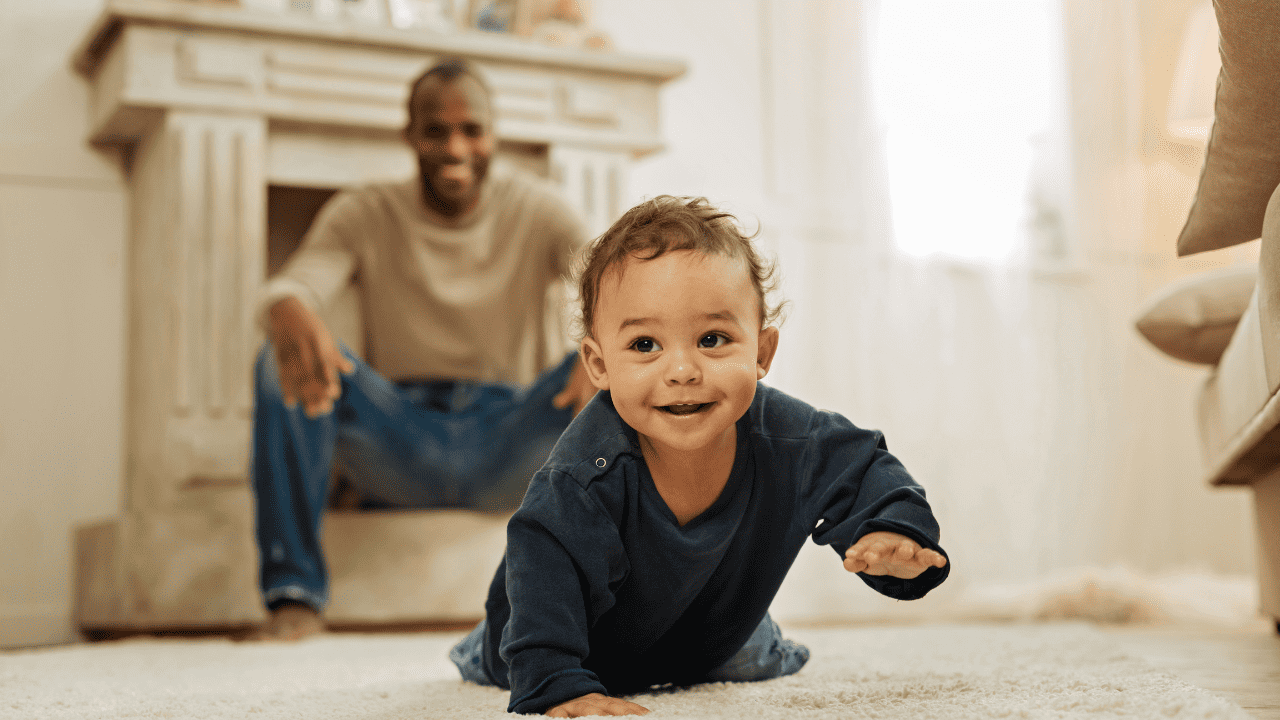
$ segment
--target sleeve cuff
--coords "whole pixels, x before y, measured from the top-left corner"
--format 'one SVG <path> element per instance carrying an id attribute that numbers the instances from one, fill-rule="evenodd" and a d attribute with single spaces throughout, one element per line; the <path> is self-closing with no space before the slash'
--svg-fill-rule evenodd
<path id="1" fill-rule="evenodd" d="M 268 281 L 263 287 L 259 297 L 255 318 L 258 327 L 265 333 L 269 335 L 270 329 L 268 318 L 268 311 L 275 303 L 288 297 L 295 297 L 311 310 L 319 312 L 319 304 L 313 291 L 301 282 L 287 277 L 275 277 Z"/>
<path id="2" fill-rule="evenodd" d="M 540 714 L 561 703 L 592 693 L 608 694 L 607 690 L 593 672 L 582 668 L 571 668 L 559 671 L 547 677 L 536 687 L 519 698 L 513 697 L 508 708 L 508 712 L 524 714 Z"/>

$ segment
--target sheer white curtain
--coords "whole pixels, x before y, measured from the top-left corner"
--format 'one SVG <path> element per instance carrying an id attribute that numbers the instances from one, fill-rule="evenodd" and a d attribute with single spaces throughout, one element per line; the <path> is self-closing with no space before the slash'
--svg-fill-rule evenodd
<path id="1" fill-rule="evenodd" d="M 1131 317 L 1140 300 L 1146 222 L 1141 14 L 1140 2 L 1029 0 L 918 0 L 910 3 L 766 2 L 773 11 L 801 15 L 788 25 L 765 22 L 772 53 L 764 77 L 776 105 L 810 108 L 811 136 L 824 143 L 802 192 L 774 195 L 783 225 L 770 235 L 785 269 L 793 311 L 784 331 L 775 384 L 885 433 L 890 447 L 925 486 L 943 524 L 943 541 L 955 561 L 952 580 L 928 599 L 909 607 L 885 601 L 831 576 L 826 549 L 806 552 L 778 601 L 776 615 L 813 618 L 1017 614 L 1063 578 L 1124 576 L 1129 584 L 1176 570 L 1247 573 L 1248 560 L 1225 558 L 1213 544 L 1227 539 L 1248 547 L 1247 517 L 1239 497 L 1216 495 L 1199 485 L 1193 399 L 1198 376 L 1152 356 L 1133 336 Z M 780 82 L 806 54 L 819 76 L 806 88 Z"/>

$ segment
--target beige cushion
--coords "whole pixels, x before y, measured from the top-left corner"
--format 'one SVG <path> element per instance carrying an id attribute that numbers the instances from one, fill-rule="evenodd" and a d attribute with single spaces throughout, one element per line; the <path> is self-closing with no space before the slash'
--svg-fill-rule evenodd
<path id="1" fill-rule="evenodd" d="M 1140 333 L 1157 348 L 1171 356 L 1188 362 L 1213 365 L 1219 361 L 1240 319 L 1248 306 L 1256 283 L 1257 265 L 1247 264 L 1212 270 L 1179 281 L 1166 288 L 1150 301 L 1134 323 Z"/>
<path id="2" fill-rule="evenodd" d="M 1177 251 L 1180 256 L 1226 247 L 1261 237 L 1264 212 L 1270 195 L 1280 183 L 1280 6 L 1273 0 L 1216 0 L 1215 7 L 1219 26 L 1222 69 L 1219 76 L 1215 104 L 1215 118 L 1197 193 L 1186 223 L 1177 241 Z"/>
<path id="3" fill-rule="evenodd" d="M 1251 302 L 1216 368 L 1210 373 L 1202 390 L 1198 406 L 1198 415 L 1207 480 L 1213 484 L 1249 484 L 1269 475 L 1280 463 L 1280 395 L 1272 395 L 1268 387 L 1262 344 L 1262 330 L 1257 302 Z"/>

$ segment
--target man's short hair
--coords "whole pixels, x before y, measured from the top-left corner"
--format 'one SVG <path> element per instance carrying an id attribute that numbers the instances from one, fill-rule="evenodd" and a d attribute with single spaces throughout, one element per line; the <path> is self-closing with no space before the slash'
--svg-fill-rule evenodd
<path id="1" fill-rule="evenodd" d="M 411 126 L 415 115 L 414 101 L 422 84 L 433 78 L 445 83 L 450 83 L 463 76 L 468 76 L 477 82 L 488 97 L 492 98 L 492 91 L 484 75 L 475 64 L 462 57 L 450 56 L 441 59 L 427 69 L 412 82 L 406 103 Z"/>

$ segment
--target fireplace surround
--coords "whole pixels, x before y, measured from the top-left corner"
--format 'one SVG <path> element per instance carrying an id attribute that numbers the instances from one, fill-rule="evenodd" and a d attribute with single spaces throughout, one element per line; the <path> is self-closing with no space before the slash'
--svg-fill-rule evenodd
<path id="1" fill-rule="evenodd" d="M 411 175 L 414 161 L 399 139 L 408 82 L 439 56 L 464 55 L 483 68 L 493 87 L 499 157 L 554 178 L 597 233 L 620 212 L 629 162 L 662 148 L 658 119 L 659 88 L 686 70 L 679 60 L 547 46 L 520 38 L 477 32 L 439 33 L 327 21 L 299 14 L 265 12 L 228 3 L 194 3 L 181 0 L 110 0 L 75 52 L 74 65 L 91 84 L 91 144 L 117 148 L 130 187 L 129 322 L 122 513 L 76 530 L 76 621 L 85 631 L 236 626 L 259 622 L 264 615 L 256 586 L 257 561 L 248 478 L 252 360 L 263 339 L 252 313 L 260 283 L 293 247 L 322 198 L 342 186 Z M 503 549 L 505 517 L 443 510 L 387 513 L 334 512 L 325 517 L 323 535 L 333 585 L 327 620 L 336 625 L 469 621 L 481 615 L 484 592 Z M 362 346 L 354 292 L 326 311 L 339 336 L 357 349 Z"/>

